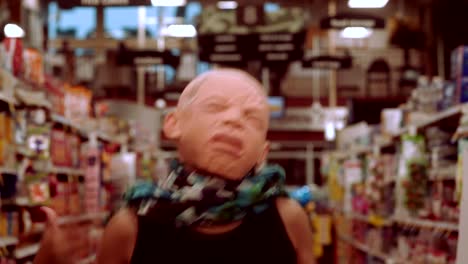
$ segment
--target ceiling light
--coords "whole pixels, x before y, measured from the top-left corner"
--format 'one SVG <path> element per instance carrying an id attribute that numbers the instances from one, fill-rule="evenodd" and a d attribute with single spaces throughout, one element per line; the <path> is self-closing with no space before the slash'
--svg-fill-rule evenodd
<path id="1" fill-rule="evenodd" d="M 389 0 L 349 0 L 348 2 L 348 6 L 351 8 L 382 8 L 387 4 Z"/>
<path id="2" fill-rule="evenodd" d="M 342 38 L 349 38 L 358 39 L 365 38 L 369 37 L 372 33 L 372 30 L 368 29 L 364 27 L 347 27 L 341 31 L 341 34 L 340 34 Z"/>
<path id="3" fill-rule="evenodd" d="M 193 25 L 183 24 L 173 24 L 175 25 L 170 25 L 167 29 L 165 33 L 168 36 L 172 37 L 189 38 L 194 37 L 197 35 L 197 31 Z"/>
<path id="4" fill-rule="evenodd" d="M 238 5 L 236 1 L 220 1 L 217 3 L 217 7 L 220 9 L 236 9 Z"/>
<path id="5" fill-rule="evenodd" d="M 19 26 L 15 24 L 6 24 L 4 28 L 4 33 L 6 37 L 11 38 L 20 38 L 24 37 L 25 33 L 23 29 Z"/>
<path id="6" fill-rule="evenodd" d="M 186 0 L 151 0 L 152 5 L 155 6 L 184 6 L 186 4 Z"/>

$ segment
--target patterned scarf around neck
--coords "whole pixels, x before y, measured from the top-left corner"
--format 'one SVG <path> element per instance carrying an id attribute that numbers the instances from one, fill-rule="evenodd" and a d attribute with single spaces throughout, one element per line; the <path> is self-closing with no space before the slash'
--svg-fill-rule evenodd
<path id="1" fill-rule="evenodd" d="M 138 201 L 138 215 L 145 215 L 153 208 L 166 208 L 158 211 L 157 217 L 165 217 L 178 226 L 205 226 L 229 223 L 243 219 L 248 212 L 259 213 L 267 209 L 273 197 L 288 196 L 285 187 L 285 172 L 279 165 L 267 165 L 257 172 L 253 170 L 240 181 L 231 181 L 204 174 L 197 171 L 189 171 L 181 163 L 174 161 L 171 165 L 171 172 L 167 178 L 157 183 L 149 182 L 142 182 L 129 189 L 124 196 L 125 200 L 129 205 Z"/>

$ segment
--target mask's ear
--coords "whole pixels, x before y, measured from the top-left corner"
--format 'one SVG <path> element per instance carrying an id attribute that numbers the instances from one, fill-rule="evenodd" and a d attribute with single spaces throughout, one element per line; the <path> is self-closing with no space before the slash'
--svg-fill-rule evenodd
<path id="1" fill-rule="evenodd" d="M 264 144 L 263 149 L 258 161 L 257 162 L 257 166 L 258 168 L 262 168 L 265 164 L 267 159 L 268 154 L 270 150 L 270 142 L 268 141 L 267 140 Z"/>
<path id="2" fill-rule="evenodd" d="M 180 137 L 181 136 L 181 132 L 180 125 L 177 113 L 175 112 L 170 112 L 165 118 L 163 126 L 163 131 L 165 136 L 169 139 L 177 141 Z"/>

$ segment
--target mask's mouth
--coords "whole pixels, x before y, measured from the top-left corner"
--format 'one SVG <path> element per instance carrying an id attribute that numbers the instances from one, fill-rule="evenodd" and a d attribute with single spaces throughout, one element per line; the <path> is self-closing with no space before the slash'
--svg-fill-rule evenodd
<path id="1" fill-rule="evenodd" d="M 226 153 L 234 156 L 238 158 L 241 156 L 243 148 L 243 144 L 242 140 L 236 137 L 227 134 L 219 133 L 213 136 L 211 140 L 211 141 L 216 144 L 212 147 Z"/>

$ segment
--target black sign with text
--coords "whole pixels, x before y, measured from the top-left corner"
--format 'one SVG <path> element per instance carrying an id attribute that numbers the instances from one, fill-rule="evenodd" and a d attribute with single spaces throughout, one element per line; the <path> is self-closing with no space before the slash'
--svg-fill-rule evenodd
<path id="1" fill-rule="evenodd" d="M 322 55 L 318 56 L 314 56 L 302 59 L 302 65 L 304 68 L 325 69 L 333 69 L 337 70 L 341 69 L 350 69 L 352 66 L 352 57 L 350 56 L 339 56 L 325 55 Z"/>
<path id="2" fill-rule="evenodd" d="M 135 51 L 126 49 L 118 52 L 118 58 L 119 64 L 126 65 L 143 65 L 147 66 L 152 65 L 168 65 L 174 67 L 172 68 L 177 68 L 180 62 L 180 58 L 172 54 L 171 52 L 167 51 L 159 52 L 161 51 Z"/>
<path id="3" fill-rule="evenodd" d="M 381 18 L 369 15 L 363 14 L 338 14 L 340 15 L 325 18 L 321 20 L 320 24 L 322 29 L 342 29 L 348 27 L 362 27 L 376 29 L 381 29 L 385 28 L 385 20 Z"/>
<path id="4" fill-rule="evenodd" d="M 272 66 L 277 63 L 282 64 L 287 64 L 293 61 L 301 60 L 303 55 L 303 47 L 305 39 L 305 31 L 294 33 L 254 33 L 246 35 L 221 34 L 219 35 L 198 35 L 199 53 L 200 59 L 211 63 L 226 64 L 244 64 L 250 61 L 262 61 L 265 67 Z"/>
<path id="5" fill-rule="evenodd" d="M 91 6 L 146 6 L 151 5 L 151 0 L 57 0 L 58 4 L 60 8 L 67 9 L 75 7 Z"/>

